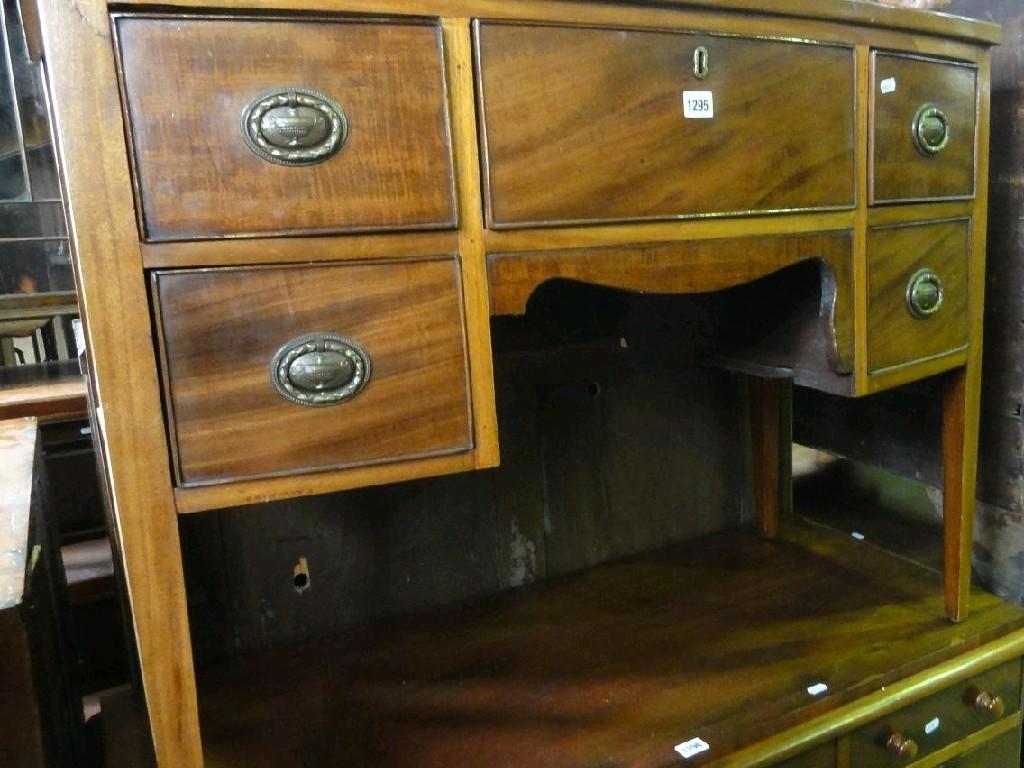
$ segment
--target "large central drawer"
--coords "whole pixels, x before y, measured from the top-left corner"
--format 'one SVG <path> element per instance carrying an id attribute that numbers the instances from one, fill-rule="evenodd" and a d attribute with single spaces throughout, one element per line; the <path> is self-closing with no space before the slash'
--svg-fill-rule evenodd
<path id="1" fill-rule="evenodd" d="M 497 227 L 671 218 L 703 215 L 853 207 L 854 201 L 854 56 L 851 48 L 775 40 L 633 30 L 478 23 L 476 36 L 483 131 L 488 224 Z"/>

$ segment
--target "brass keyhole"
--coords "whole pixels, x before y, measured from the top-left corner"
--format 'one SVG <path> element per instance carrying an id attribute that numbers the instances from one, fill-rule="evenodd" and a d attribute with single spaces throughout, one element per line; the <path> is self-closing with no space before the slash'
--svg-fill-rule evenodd
<path id="1" fill-rule="evenodd" d="M 696 78 L 702 80 L 708 77 L 710 69 L 709 58 L 709 53 L 707 47 L 700 46 L 695 49 L 693 57 L 693 70 Z"/>

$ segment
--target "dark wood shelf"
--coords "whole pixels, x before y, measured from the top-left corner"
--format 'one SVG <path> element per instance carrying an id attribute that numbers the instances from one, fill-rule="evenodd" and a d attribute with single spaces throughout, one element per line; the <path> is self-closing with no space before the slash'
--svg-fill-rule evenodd
<path id="1" fill-rule="evenodd" d="M 207 764 L 211 768 L 310 765 L 440 768 L 550 768 L 666 767 L 681 764 L 672 747 L 697 735 L 713 746 L 711 752 L 686 764 L 705 767 L 733 752 L 1023 627 L 1024 611 L 976 589 L 969 621 L 956 626 L 943 619 L 942 584 L 939 574 L 819 525 L 794 521 L 778 541 L 764 541 L 745 531 L 720 534 L 608 565 L 466 609 L 376 625 L 338 640 L 237 660 L 200 673 L 200 706 Z M 806 689 L 819 682 L 829 691 L 815 698 Z"/>

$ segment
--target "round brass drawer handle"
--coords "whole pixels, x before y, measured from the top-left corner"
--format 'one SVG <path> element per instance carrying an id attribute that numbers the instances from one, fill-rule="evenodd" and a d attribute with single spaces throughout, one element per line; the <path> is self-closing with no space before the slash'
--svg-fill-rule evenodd
<path id="1" fill-rule="evenodd" d="M 351 338 L 329 333 L 314 333 L 288 340 L 275 354 L 270 365 L 271 382 L 281 396 L 293 403 L 305 406 L 326 406 L 339 404 L 355 397 L 366 385 L 372 373 L 371 359 L 365 349 Z"/>
<path id="2" fill-rule="evenodd" d="M 978 712 L 996 719 L 1001 718 L 1005 712 L 1005 704 L 1003 699 L 999 696 L 987 691 L 978 691 L 973 694 L 972 706 Z"/>
<path id="3" fill-rule="evenodd" d="M 951 127 L 947 116 L 939 107 L 932 103 L 926 103 L 919 108 L 914 118 L 912 130 L 916 146 L 921 153 L 927 156 L 931 156 L 940 152 L 949 144 L 951 133 Z"/>
<path id="4" fill-rule="evenodd" d="M 925 268 L 920 270 L 913 274 L 909 281 L 906 296 L 907 306 L 911 315 L 918 319 L 926 319 L 938 312 L 942 305 L 944 298 L 944 289 L 940 278 L 933 270 Z"/>
<path id="5" fill-rule="evenodd" d="M 900 733 L 896 732 L 891 734 L 886 742 L 886 748 L 889 753 L 899 758 L 907 760 L 913 759 L 918 754 L 918 745 L 914 740 L 906 738 Z"/>
<path id="6" fill-rule="evenodd" d="M 249 149 L 264 160 L 284 165 L 301 166 L 322 162 L 335 153 L 343 146 L 348 136 L 348 119 L 339 104 L 323 93 L 304 87 L 281 88 L 262 94 L 250 102 L 242 112 L 241 125 L 242 134 Z"/>

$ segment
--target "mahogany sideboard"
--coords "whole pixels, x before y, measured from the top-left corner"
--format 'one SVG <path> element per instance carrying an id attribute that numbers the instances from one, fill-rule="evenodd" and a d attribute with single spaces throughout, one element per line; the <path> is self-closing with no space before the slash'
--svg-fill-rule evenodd
<path id="1" fill-rule="evenodd" d="M 988 174 L 989 50 L 1001 33 L 990 24 L 851 1 L 652 0 L 646 3 L 543 0 L 172 0 L 167 3 L 37 0 L 34 44 L 45 62 L 86 334 L 96 429 L 126 575 L 156 755 L 161 766 L 203 764 L 177 515 L 496 466 L 499 461 L 489 318 L 524 313 L 535 288 L 556 277 L 641 293 L 707 293 L 749 284 L 804 262 L 818 264 L 819 289 L 809 303 L 786 293 L 767 297 L 777 312 L 763 317 L 752 303 L 721 342 L 717 362 L 748 374 L 758 532 L 779 546 L 829 547 L 807 532 L 780 534 L 779 511 L 785 504 L 783 380 L 853 398 L 941 374 L 945 383 L 942 427 L 945 531 L 943 601 L 927 604 L 967 630 L 946 625 L 924 667 L 874 670 L 881 692 L 853 685 L 770 734 L 756 730 L 706 743 L 650 744 L 645 731 L 591 734 L 604 758 L 550 751 L 549 765 L 759 765 L 858 766 L 913 765 L 1001 765 L 1020 748 L 1020 613 L 984 596 L 991 627 L 968 620 L 979 397 Z M 932 706 L 942 696 L 942 721 L 960 723 L 969 711 L 994 719 L 910 736 L 906 729 L 859 737 L 870 718 Z M 473 764 L 468 755 L 440 749 L 403 764 Z M 345 764 L 373 764 L 371 753 L 352 752 Z"/>

